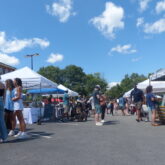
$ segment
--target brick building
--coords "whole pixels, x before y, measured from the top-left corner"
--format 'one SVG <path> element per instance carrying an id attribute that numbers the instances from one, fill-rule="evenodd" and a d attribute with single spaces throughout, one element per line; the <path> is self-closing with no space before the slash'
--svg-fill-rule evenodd
<path id="1" fill-rule="evenodd" d="M 6 64 L 0 62 L 0 75 L 11 72 L 16 70 L 17 69 L 13 67 Z"/>

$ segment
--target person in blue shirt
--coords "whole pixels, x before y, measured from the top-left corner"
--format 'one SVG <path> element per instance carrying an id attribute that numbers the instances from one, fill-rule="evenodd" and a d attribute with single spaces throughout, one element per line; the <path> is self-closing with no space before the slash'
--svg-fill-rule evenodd
<path id="1" fill-rule="evenodd" d="M 69 90 L 65 91 L 65 93 L 63 97 L 63 101 L 64 111 L 64 116 L 68 118 L 69 118 L 69 109 L 70 111 L 69 102 L 69 98 L 68 91 Z"/>
<path id="2" fill-rule="evenodd" d="M 148 111 L 149 109 L 152 113 L 152 123 L 151 121 L 152 126 L 157 126 L 160 124 L 156 123 L 155 119 L 156 121 L 156 98 L 154 94 L 152 93 L 153 89 L 153 87 L 152 86 L 148 86 L 146 89 L 146 103 L 148 107 Z"/>
<path id="3" fill-rule="evenodd" d="M 137 83 L 136 85 L 135 83 L 134 88 L 131 93 L 131 100 L 132 102 L 135 106 L 137 114 L 137 118 L 136 121 L 138 122 L 142 121 L 141 111 L 143 102 L 144 102 L 144 96 L 143 91 L 137 88 Z"/>
<path id="4" fill-rule="evenodd" d="M 14 136 L 15 132 L 14 134 L 15 122 L 14 111 L 14 107 L 12 99 L 14 95 L 14 84 L 12 80 L 11 79 L 7 79 L 5 82 L 6 87 L 5 98 L 5 120 L 8 131 L 9 129 L 9 134 L 7 135 L 12 136 Z"/>
<path id="5" fill-rule="evenodd" d="M 124 113 L 125 108 L 126 100 L 124 97 L 120 97 L 119 100 L 119 109 L 122 111 L 122 115 L 125 116 L 125 111 Z"/>

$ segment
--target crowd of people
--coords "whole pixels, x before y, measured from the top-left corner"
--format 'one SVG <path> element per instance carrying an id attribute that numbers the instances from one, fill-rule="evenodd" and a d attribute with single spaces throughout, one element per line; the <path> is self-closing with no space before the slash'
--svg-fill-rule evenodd
<path id="1" fill-rule="evenodd" d="M 105 94 L 101 92 L 101 88 L 100 85 L 96 85 L 94 89 L 93 93 L 90 98 L 85 97 L 81 97 L 81 96 L 76 99 L 71 99 L 67 90 L 62 98 L 58 98 L 53 101 L 53 99 L 51 96 L 48 100 L 48 104 L 54 102 L 60 104 L 56 104 L 56 108 L 54 108 L 57 112 L 59 105 L 62 104 L 62 106 L 60 109 L 60 117 L 61 121 L 70 120 L 87 121 L 87 117 L 92 113 L 94 114 L 95 118 L 95 122 L 96 126 L 100 126 L 104 125 L 105 121 L 105 114 L 111 114 L 112 116 L 116 114 L 120 111 L 123 116 L 128 115 L 132 115 L 136 114 L 137 118 L 136 121 L 138 122 L 142 121 L 145 116 L 147 122 L 149 119 L 149 115 L 151 111 L 151 122 L 152 126 L 157 126 L 159 125 L 156 119 L 156 112 L 158 107 L 158 103 L 156 97 L 152 92 L 153 90 L 151 85 L 146 88 L 146 94 L 143 93 L 143 91 L 137 88 L 137 85 L 135 85 L 131 93 L 129 98 L 124 98 L 122 95 L 119 99 L 110 100 L 106 98 Z M 26 126 L 23 115 L 22 110 L 23 112 L 23 102 L 22 81 L 18 77 L 13 80 L 9 79 L 5 81 L 5 86 L 1 81 L 0 84 L 0 142 L 2 143 L 6 141 L 8 136 L 13 136 L 19 139 L 23 139 L 28 137 L 26 133 Z M 19 124 L 19 132 L 15 135 L 15 129 L 18 120 Z M 56 113 L 55 118 L 58 118 L 58 113 Z"/>
<path id="2" fill-rule="evenodd" d="M 122 96 L 118 99 L 117 100 L 113 100 L 107 101 L 105 95 L 100 92 L 101 89 L 99 85 L 96 85 L 93 94 L 93 106 L 95 110 L 95 120 L 96 126 L 101 126 L 104 124 L 105 120 L 104 121 L 105 116 L 105 112 L 107 111 L 107 115 L 110 110 L 110 114 L 114 115 L 114 111 L 115 109 L 115 113 L 120 110 L 121 111 L 123 116 L 128 115 L 132 115 L 136 114 L 137 118 L 136 121 L 138 122 L 143 121 L 143 118 L 146 118 L 145 122 L 146 121 L 150 121 L 149 116 L 151 113 L 151 125 L 154 126 L 159 126 L 160 124 L 156 121 L 157 115 L 157 111 L 159 107 L 159 103 L 156 97 L 153 93 L 153 89 L 151 85 L 150 85 L 146 88 L 146 92 L 144 95 L 144 92 L 142 90 L 138 89 L 136 83 L 131 93 L 129 98 L 125 98 Z"/>
<path id="3" fill-rule="evenodd" d="M 22 111 L 23 109 L 23 101 L 22 96 L 23 98 L 22 91 L 22 83 L 21 79 L 17 78 L 15 78 L 14 81 L 10 79 L 9 79 L 5 81 L 5 86 L 1 81 L 0 84 L 0 136 L 0 142 L 2 143 L 6 141 L 8 136 L 13 136 L 16 138 L 22 139 L 27 137 L 26 130 L 26 126 L 23 115 Z M 16 124 L 17 124 L 16 118 L 18 119 L 19 123 L 19 130 L 20 130 L 16 135 L 15 132 Z"/>

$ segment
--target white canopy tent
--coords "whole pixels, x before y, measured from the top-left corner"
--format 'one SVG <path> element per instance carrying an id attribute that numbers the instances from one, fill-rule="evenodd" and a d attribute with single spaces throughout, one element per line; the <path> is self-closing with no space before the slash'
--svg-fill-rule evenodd
<path id="1" fill-rule="evenodd" d="M 153 87 L 153 92 L 156 94 L 161 93 L 165 93 L 165 81 L 151 81 L 150 83 L 149 79 L 146 80 L 138 84 L 137 87 L 138 88 L 144 91 L 145 92 L 147 86 L 152 85 Z M 131 89 L 131 90 L 127 92 L 122 96 L 125 97 L 130 97 L 131 92 L 133 89 Z"/>
<path id="2" fill-rule="evenodd" d="M 69 90 L 68 91 L 69 96 L 75 97 L 80 95 L 79 94 L 77 92 L 73 91 L 66 87 L 61 84 L 57 86 L 59 87 L 57 88 L 64 90 L 65 91 Z"/>
<path id="3" fill-rule="evenodd" d="M 157 80 L 161 81 L 165 81 L 165 69 L 161 69 L 157 71 L 157 72 L 150 76 L 150 80 L 153 81 L 159 81 Z"/>
<path id="4" fill-rule="evenodd" d="M 26 67 L 19 69 L 15 71 L 2 75 L 1 74 L 1 79 L 3 82 L 8 79 L 12 79 L 19 78 L 22 80 L 24 90 L 25 89 L 31 89 L 48 88 L 57 88 L 57 84 L 48 79 L 43 76 L 42 76 L 34 71 L 27 67 Z"/>

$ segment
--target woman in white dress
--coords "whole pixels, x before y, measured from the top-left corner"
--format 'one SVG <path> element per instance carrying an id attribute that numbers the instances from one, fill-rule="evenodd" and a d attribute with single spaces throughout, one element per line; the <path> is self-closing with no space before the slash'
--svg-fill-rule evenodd
<path id="1" fill-rule="evenodd" d="M 22 110 L 23 112 L 23 102 L 22 97 L 23 99 L 22 94 L 22 83 L 21 79 L 17 78 L 15 78 L 14 81 L 14 87 L 15 85 L 14 93 L 14 97 L 12 98 L 14 105 L 13 103 L 14 110 L 14 114 L 16 118 L 17 116 L 18 122 L 19 120 L 20 130 L 17 135 L 14 136 L 20 138 L 18 139 L 26 138 L 27 136 L 25 132 L 26 128 L 26 125 L 24 120 Z M 15 124 L 16 126 L 16 121 Z"/>

